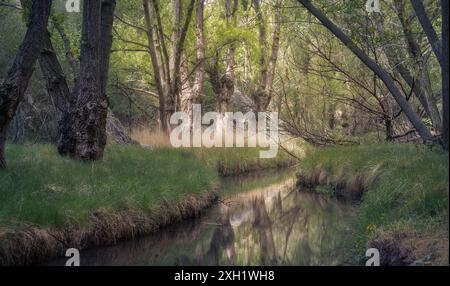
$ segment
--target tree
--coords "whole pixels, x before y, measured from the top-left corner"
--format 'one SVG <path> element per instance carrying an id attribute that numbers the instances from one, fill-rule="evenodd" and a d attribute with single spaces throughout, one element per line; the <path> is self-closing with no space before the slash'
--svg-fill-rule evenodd
<path id="1" fill-rule="evenodd" d="M 228 46 L 226 54 L 224 71 L 221 69 L 219 60 L 221 60 L 220 53 L 220 49 L 216 51 L 212 59 L 212 63 L 207 68 L 207 72 L 209 76 L 209 80 L 211 84 L 217 100 L 217 110 L 222 117 L 229 109 L 230 101 L 235 89 L 234 79 L 235 73 L 235 58 L 236 44 L 234 40 L 232 40 L 227 44 Z M 225 0 L 225 14 L 226 26 L 228 30 L 237 27 L 237 18 L 238 0 Z M 220 121 L 218 125 L 220 129 Z"/>
<path id="2" fill-rule="evenodd" d="M 389 64 L 395 71 L 399 73 L 401 77 L 412 90 L 419 100 L 425 111 L 431 120 L 433 125 L 437 131 L 440 131 L 442 126 L 440 114 L 433 96 L 428 76 L 428 70 L 424 59 L 420 50 L 420 47 L 411 30 L 410 24 L 406 20 L 404 17 L 404 9 L 402 1 L 395 1 L 396 11 L 401 23 L 403 32 L 405 36 L 409 52 L 414 60 L 418 64 L 419 73 L 416 80 L 407 67 L 402 63 L 406 60 L 398 56 L 398 54 L 392 47 L 385 44 L 383 46 L 383 50 L 388 60 Z M 380 14 L 376 13 L 376 26 L 381 36 L 384 36 L 385 30 L 382 19 Z"/>
<path id="3" fill-rule="evenodd" d="M 276 67 L 280 45 L 281 23 L 281 0 L 276 0 L 274 8 L 275 10 L 274 23 L 272 41 L 272 45 L 269 53 L 268 41 L 267 40 L 264 17 L 261 10 L 260 0 L 253 0 L 253 4 L 257 17 L 259 29 L 259 40 L 261 48 L 260 69 L 259 82 L 257 90 L 253 95 L 256 111 L 263 112 L 267 110 L 273 95 L 273 84 L 275 76 Z"/>
<path id="4" fill-rule="evenodd" d="M 443 118 L 442 139 L 442 144 L 444 149 L 448 150 L 448 123 L 449 109 L 448 104 L 449 90 L 449 77 L 448 73 L 449 69 L 448 56 L 448 1 L 441 1 L 442 25 L 442 44 L 430 20 L 427 15 L 424 7 L 422 1 L 415 0 L 411 0 L 411 3 L 415 11 L 417 17 L 426 35 L 434 53 L 440 64 L 442 77 L 442 97 L 443 107 L 442 114 Z"/>
<path id="5" fill-rule="evenodd" d="M 442 140 L 444 149 L 449 150 L 449 1 L 445 0 L 441 0 L 442 18 L 442 69 L 441 73 L 442 79 L 442 89 L 443 109 L 442 113 L 443 119 Z"/>
<path id="6" fill-rule="evenodd" d="M 194 9 L 195 0 L 190 0 L 188 6 L 184 22 L 183 21 L 183 0 L 173 0 L 172 2 L 174 13 L 171 41 L 171 55 L 169 52 L 166 38 L 161 18 L 159 2 L 155 0 L 143 0 L 143 6 L 146 26 L 145 30 L 147 35 L 148 47 L 148 51 L 150 55 L 153 68 L 153 75 L 159 98 L 159 111 L 160 127 L 162 131 L 167 133 L 170 129 L 170 117 L 176 110 L 179 103 L 179 94 L 181 90 L 181 60 L 187 33 Z M 152 8 L 150 10 L 149 1 L 151 1 Z"/>
<path id="7" fill-rule="evenodd" d="M 375 62 L 362 50 L 345 34 L 321 11 L 314 6 L 309 0 L 297 0 L 312 14 L 332 33 L 345 45 L 369 68 L 381 79 L 391 93 L 395 100 L 424 141 L 429 142 L 434 140 L 429 130 L 408 102 L 403 96 L 390 75 L 379 65 Z"/>
<path id="8" fill-rule="evenodd" d="M 192 119 L 192 109 L 193 104 L 201 104 L 201 94 L 203 89 L 205 74 L 205 49 L 204 26 L 204 12 L 205 0 L 197 0 L 196 9 L 196 27 L 195 31 L 196 45 L 196 53 L 195 74 L 194 81 L 191 86 L 189 75 L 188 60 L 185 55 L 182 59 L 182 65 L 181 69 L 182 77 L 181 104 L 181 109 L 189 113 Z"/>
<path id="9" fill-rule="evenodd" d="M 74 102 L 70 108 L 69 115 L 65 119 L 61 142 L 59 146 L 59 151 L 62 155 L 66 155 L 83 160 L 97 160 L 102 158 L 104 149 L 106 145 L 106 125 L 108 109 L 108 102 L 106 92 L 106 88 L 108 77 L 110 52 L 112 43 L 112 27 L 114 16 L 115 0 L 107 0 L 103 1 L 84 1 L 83 14 L 83 27 L 82 36 L 79 87 L 76 91 Z"/>
<path id="10" fill-rule="evenodd" d="M 47 32 L 47 26 L 51 8 L 52 0 L 34 0 L 32 4 L 31 13 L 27 31 L 22 43 L 17 54 L 14 62 L 0 86 L 0 169 L 6 168 L 6 164 L 4 151 L 7 137 L 8 128 L 10 123 L 16 112 L 18 106 L 26 90 L 30 79 L 33 73 L 34 66 L 44 45 L 43 41 Z"/>
<path id="11" fill-rule="evenodd" d="M 411 3 L 415 11 L 417 17 L 428 39 L 433 51 L 435 54 L 438 60 L 441 65 L 443 64 L 442 59 L 441 43 L 433 26 L 431 22 L 426 13 L 425 8 L 423 5 L 422 0 L 411 0 Z"/>

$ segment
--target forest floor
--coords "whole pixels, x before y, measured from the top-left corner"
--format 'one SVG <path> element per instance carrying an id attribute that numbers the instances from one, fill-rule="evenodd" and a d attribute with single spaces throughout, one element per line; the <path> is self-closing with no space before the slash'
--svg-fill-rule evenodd
<path id="1" fill-rule="evenodd" d="M 286 167 L 296 162 L 281 150 L 275 159 L 265 160 L 259 159 L 258 148 L 213 149 L 205 150 L 198 149 L 144 148 L 137 146 L 108 145 L 102 162 L 84 163 L 59 156 L 54 146 L 38 144 L 31 145 L 7 145 L 6 154 L 10 159 L 8 169 L 0 174 L 0 265 L 35 264 L 52 257 L 63 255 L 68 246 L 83 249 L 88 247 L 113 244 L 120 240 L 128 239 L 153 232 L 161 227 L 183 219 L 195 216 L 214 203 L 217 199 L 220 186 L 219 177 L 240 174 L 265 169 Z"/>
<path id="2" fill-rule="evenodd" d="M 368 258 L 364 257 L 366 249 L 374 247 L 380 250 L 381 265 L 448 265 L 449 235 L 448 229 L 449 221 L 449 196 L 448 153 L 438 148 L 409 144 L 385 144 L 377 145 L 309 149 L 301 163 L 298 178 L 299 185 L 319 192 L 349 199 L 358 204 L 359 206 L 352 225 L 354 239 L 350 243 L 349 249 L 354 249 L 352 256 L 356 263 L 362 263 Z"/>

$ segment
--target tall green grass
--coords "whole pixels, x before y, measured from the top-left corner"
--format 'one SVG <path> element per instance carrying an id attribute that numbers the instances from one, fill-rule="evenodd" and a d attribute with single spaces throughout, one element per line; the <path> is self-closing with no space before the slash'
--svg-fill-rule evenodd
<path id="1" fill-rule="evenodd" d="M 102 161 L 91 163 L 84 163 L 58 156 L 55 146 L 45 145 L 32 145 L 28 146 L 8 145 L 5 152 L 10 163 L 6 171 L 0 171 L 0 226 L 14 229 L 29 225 L 37 225 L 41 227 L 60 227 L 70 223 L 82 225 L 88 222 L 89 214 L 96 210 L 109 211 L 133 210 L 147 212 L 155 212 L 162 203 L 176 203 L 188 196 L 200 195 L 217 187 L 219 182 L 216 172 L 199 162 L 192 153 L 180 150 L 168 149 L 160 149 L 150 150 L 135 146 L 109 146 Z"/>
<path id="2" fill-rule="evenodd" d="M 344 147 L 335 147 L 309 150 L 301 165 L 301 170 L 311 170 L 316 169 L 325 170 L 330 176 L 341 174 L 348 177 L 366 171 L 377 170 L 378 175 L 376 180 L 363 197 L 358 211 L 355 216 L 354 228 L 355 234 L 354 247 L 361 250 L 376 232 L 382 230 L 394 229 L 400 226 L 409 228 L 414 231 L 425 232 L 448 233 L 448 216 L 449 212 L 448 203 L 449 194 L 448 153 L 438 148 L 431 148 L 426 146 L 410 144 L 385 144 L 383 145 L 375 145 Z"/>

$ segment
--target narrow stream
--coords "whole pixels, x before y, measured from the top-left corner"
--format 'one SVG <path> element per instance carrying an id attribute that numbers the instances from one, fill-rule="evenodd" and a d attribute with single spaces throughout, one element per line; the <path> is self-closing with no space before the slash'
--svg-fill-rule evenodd
<path id="1" fill-rule="evenodd" d="M 223 179 L 222 201 L 210 209 L 198 219 L 187 221 L 172 227 L 166 228 L 153 235 L 131 241 L 124 242 L 114 246 L 87 250 L 81 253 L 81 265 L 206 265 L 341 265 L 345 263 L 346 250 L 343 246 L 348 230 L 347 224 L 350 211 L 348 206 L 331 198 L 296 190 L 293 172 L 286 171 L 282 173 L 267 172 L 245 176 Z M 64 265 L 66 259 L 61 259 L 51 263 L 51 265 Z"/>

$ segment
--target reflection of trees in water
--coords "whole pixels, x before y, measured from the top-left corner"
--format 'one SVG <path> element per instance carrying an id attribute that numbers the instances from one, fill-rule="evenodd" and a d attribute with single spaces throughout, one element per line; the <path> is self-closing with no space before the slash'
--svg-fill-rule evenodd
<path id="1" fill-rule="evenodd" d="M 296 190 L 279 191 L 275 194 L 264 193 L 251 199 L 247 199 L 223 213 L 220 227 L 217 227 L 212 236 L 207 254 L 210 265 L 232 265 L 236 264 L 253 265 L 318 265 L 339 264 L 341 260 L 335 251 L 341 251 L 338 247 L 342 237 L 340 232 L 344 227 L 342 220 L 342 212 L 335 202 L 316 195 L 300 193 Z M 234 224 L 230 224 L 230 211 L 236 219 Z M 246 215 L 250 209 L 252 215 Z"/>
<path id="2" fill-rule="evenodd" d="M 194 241 L 199 237 L 202 230 L 202 224 L 195 220 L 184 223 L 182 228 L 177 227 L 167 228 L 151 236 L 140 238 L 133 240 L 122 242 L 114 246 L 104 247 L 83 251 L 81 254 L 81 264 L 84 266 L 123 265 L 150 265 L 159 264 L 163 261 L 170 265 L 178 265 L 187 260 L 182 256 L 175 260 L 169 257 L 173 248 L 179 248 L 179 245 L 186 245 L 187 242 Z M 52 265 L 65 265 L 67 258 L 63 258 L 49 263 Z M 190 263 L 184 264 L 189 265 Z"/>
<path id="3" fill-rule="evenodd" d="M 290 211 L 284 212 L 283 218 L 276 232 L 285 233 L 288 238 L 284 240 L 284 246 L 286 250 L 282 264 L 307 265 L 321 265 L 338 264 L 340 261 L 340 256 L 335 251 L 342 240 L 342 235 L 341 231 L 344 230 L 343 219 L 340 209 L 331 201 L 320 196 L 296 193 L 291 201 L 291 206 Z"/>
<path id="4" fill-rule="evenodd" d="M 236 255 L 235 247 L 234 243 L 235 239 L 235 235 L 232 227 L 230 221 L 230 215 L 229 210 L 226 210 L 220 219 L 221 225 L 216 228 L 212 236 L 209 249 L 207 255 L 213 265 L 222 265 L 220 259 L 224 254 L 225 260 L 225 265 L 230 266 L 235 265 Z"/>
<path id="5" fill-rule="evenodd" d="M 82 255 L 84 265 L 330 265 L 342 263 L 341 257 L 342 251 L 339 247 L 342 238 L 341 231 L 345 226 L 343 222 L 343 211 L 336 202 L 317 195 L 304 193 L 281 184 L 278 187 L 274 185 L 260 192 L 256 190 L 244 193 L 242 197 L 236 198 L 236 202 L 227 206 L 217 207 L 200 222 L 185 222 L 182 226 L 163 231 L 151 237 L 121 244 L 110 248 L 102 248 Z M 209 222 L 216 221 L 217 225 Z"/>
<path id="6" fill-rule="evenodd" d="M 266 205 L 264 197 L 259 197 L 254 200 L 252 204 L 253 206 L 253 227 L 258 233 L 259 243 L 261 248 L 260 255 L 260 261 L 261 265 L 277 265 L 277 259 L 275 245 L 273 237 L 272 227 L 272 223 L 268 213 L 266 209 Z"/>

